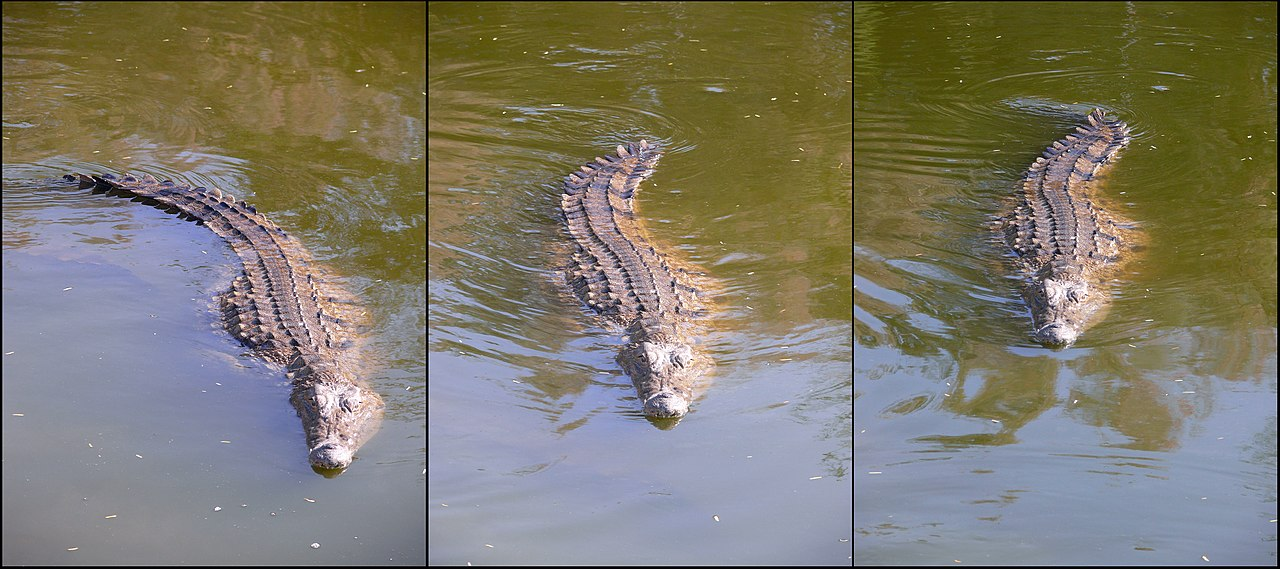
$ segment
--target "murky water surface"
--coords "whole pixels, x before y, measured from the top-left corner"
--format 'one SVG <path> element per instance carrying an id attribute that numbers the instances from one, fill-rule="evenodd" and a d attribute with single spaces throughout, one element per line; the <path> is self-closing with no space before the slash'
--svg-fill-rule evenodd
<path id="1" fill-rule="evenodd" d="M 851 555 L 851 189 L 850 8 L 849 4 L 485 3 L 430 6 L 430 426 L 430 562 L 441 563 L 645 564 L 756 563 L 848 565 Z M 638 191 L 638 208 L 656 245 L 715 281 L 703 344 L 717 364 L 690 413 L 673 428 L 659 429 L 642 416 L 633 385 L 614 360 L 621 338 L 568 293 L 556 269 L 570 254 L 557 215 L 563 177 L 623 142 L 644 138 L 667 149 L 653 177 Z"/>
<path id="2" fill-rule="evenodd" d="M 4 564 L 421 564 L 425 562 L 425 227 L 425 4 L 320 4 L 301 11 L 296 4 L 200 3 L 4 3 L 3 334 Z M 147 173 L 194 185 L 215 186 L 247 200 L 306 245 L 332 278 L 359 296 L 370 323 L 358 330 L 365 378 L 387 401 L 387 419 L 351 468 L 335 479 L 322 477 L 309 468 L 301 423 L 288 400 L 289 386 L 282 370 L 252 356 L 222 328 L 211 298 L 228 287 L 238 260 L 212 232 L 154 208 L 39 182 L 66 173 Z"/>
<path id="3" fill-rule="evenodd" d="M 857 564 L 1274 564 L 1276 560 L 1276 88 L 1276 6 L 1259 3 L 856 3 L 855 7 L 855 485 L 855 557 Z M 1106 316 L 1070 349 L 1051 351 L 1031 341 L 1031 321 L 1009 270 L 1008 251 L 989 226 L 1033 159 L 1096 106 L 1129 123 L 1135 135 L 1100 187 L 1112 206 L 1137 223 L 1147 239 L 1112 285 L 1116 298 Z"/>

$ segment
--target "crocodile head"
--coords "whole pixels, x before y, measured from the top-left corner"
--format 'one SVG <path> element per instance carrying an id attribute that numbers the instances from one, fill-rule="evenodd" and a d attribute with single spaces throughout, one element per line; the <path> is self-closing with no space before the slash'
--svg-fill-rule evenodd
<path id="1" fill-rule="evenodd" d="M 624 366 L 632 377 L 640 397 L 644 403 L 644 412 L 646 416 L 658 418 L 676 418 L 684 416 L 688 411 L 693 395 L 692 386 L 698 374 L 694 369 L 694 353 L 688 344 L 642 341 L 633 352 L 640 357 Z"/>
<path id="2" fill-rule="evenodd" d="M 1030 308 L 1035 325 L 1034 338 L 1043 344 L 1053 347 L 1067 347 L 1074 343 L 1082 332 L 1092 323 L 1101 308 L 1107 304 L 1105 291 L 1076 276 L 1058 276 L 1046 278 L 1030 285 L 1026 291 L 1026 301 Z"/>
<path id="3" fill-rule="evenodd" d="M 693 388 L 708 367 L 703 363 L 705 358 L 698 356 L 690 344 L 685 341 L 686 336 L 673 323 L 641 319 L 632 324 L 628 330 L 631 341 L 619 353 L 617 361 L 631 377 L 643 404 L 644 414 L 653 418 L 680 418 L 688 412 L 693 396 Z"/>
<path id="4" fill-rule="evenodd" d="M 343 469 L 350 465 L 356 451 L 376 430 L 382 415 L 383 403 L 378 394 L 352 381 L 334 381 L 321 377 L 295 388 L 291 398 L 294 405 L 303 421 L 309 452 L 309 461 L 314 468 L 329 470 Z"/>

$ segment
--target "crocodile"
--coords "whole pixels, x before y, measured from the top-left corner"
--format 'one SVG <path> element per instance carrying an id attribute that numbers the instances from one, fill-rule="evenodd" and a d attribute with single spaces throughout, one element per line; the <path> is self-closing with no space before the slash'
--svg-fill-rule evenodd
<path id="1" fill-rule="evenodd" d="M 360 315 L 352 305 L 352 297 L 335 284 L 324 280 L 305 247 L 244 201 L 216 188 L 193 187 L 167 180 L 162 182 L 149 174 L 116 176 L 71 174 L 62 179 L 94 193 L 132 199 L 205 226 L 227 242 L 239 259 L 243 270 L 233 280 L 229 289 L 215 297 L 226 330 L 262 359 L 283 366 L 292 385 L 290 400 L 304 424 L 310 465 L 322 471 L 348 468 L 357 450 L 377 428 L 384 406 L 381 397 L 356 376 L 350 341 L 342 327 Z"/>
<path id="2" fill-rule="evenodd" d="M 564 224 L 575 247 L 564 275 L 573 294 L 608 323 L 626 331 L 626 341 L 615 360 L 632 379 L 646 416 L 658 419 L 682 418 L 689 410 L 695 386 L 715 364 L 692 342 L 698 332 L 695 321 L 706 313 L 697 271 L 679 267 L 651 244 L 635 208 L 635 196 L 641 182 L 651 176 L 662 153 L 658 145 L 642 140 L 618 146 L 616 154 L 600 157 L 565 178 L 561 203 Z"/>
<path id="3" fill-rule="evenodd" d="M 1049 347 L 1060 348 L 1072 345 L 1085 330 L 1098 321 L 1111 302 L 1110 280 L 1122 270 L 1141 235 L 1133 222 L 1099 204 L 1104 199 L 1095 189 L 1095 179 L 1129 141 L 1129 128 L 1123 121 L 1107 118 L 1102 109 L 1094 109 L 1076 130 L 1050 146 L 1030 166 L 1023 177 L 1022 189 L 1001 221 L 1004 240 L 1016 254 L 1016 264 L 1023 279 L 1022 293 L 1033 319 L 1035 340 Z"/>

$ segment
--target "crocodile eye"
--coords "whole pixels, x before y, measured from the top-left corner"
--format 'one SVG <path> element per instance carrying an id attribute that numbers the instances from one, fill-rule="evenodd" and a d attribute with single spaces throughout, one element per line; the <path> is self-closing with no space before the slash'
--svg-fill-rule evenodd
<path id="1" fill-rule="evenodd" d="M 662 359 L 662 351 L 658 345 L 650 342 L 643 342 L 641 346 L 643 350 L 646 360 L 653 364 L 660 362 Z"/>
<path id="2" fill-rule="evenodd" d="M 1047 301 L 1051 305 L 1056 305 L 1061 303 L 1068 294 L 1066 288 L 1059 282 L 1055 280 L 1044 280 L 1044 290 Z"/>
<path id="3" fill-rule="evenodd" d="M 1069 287 L 1068 296 L 1071 301 L 1078 303 L 1084 301 L 1089 295 L 1088 287 L 1083 285 Z"/>
<path id="4" fill-rule="evenodd" d="M 671 360 L 676 367 L 684 368 L 693 361 L 693 355 L 691 347 L 683 345 L 672 353 Z"/>

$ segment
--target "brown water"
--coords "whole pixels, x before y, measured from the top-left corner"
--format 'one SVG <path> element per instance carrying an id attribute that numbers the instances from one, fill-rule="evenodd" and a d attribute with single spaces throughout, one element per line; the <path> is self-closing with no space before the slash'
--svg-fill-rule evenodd
<path id="1" fill-rule="evenodd" d="M 860 3 L 855 4 L 855 396 L 855 562 L 862 564 L 1268 564 L 1276 563 L 1276 88 L 1276 5 L 1260 3 Z M 1030 339 L 1031 321 L 1009 272 L 1008 251 L 990 232 L 990 222 L 1032 161 L 1095 106 L 1127 122 L 1135 133 L 1100 190 L 1145 232 L 1147 241 L 1114 287 L 1117 297 L 1109 313 L 1069 350 L 1047 350 Z"/>
<path id="2" fill-rule="evenodd" d="M 5 564 L 421 564 L 425 562 L 425 198 L 425 4 L 324 4 L 172 3 L 4 3 L 3 377 L 4 559 Z M 307 246 L 333 277 L 359 295 L 371 325 L 361 331 L 369 384 L 387 400 L 387 420 L 350 469 L 335 479 L 320 477 L 307 464 L 304 436 L 283 373 L 253 356 L 221 328 L 210 299 L 229 285 L 237 259 L 212 232 L 157 210 L 114 198 L 49 187 L 38 180 L 72 172 L 148 173 L 197 185 L 216 186 L 248 200 Z"/>
<path id="3" fill-rule="evenodd" d="M 450 3 L 430 6 L 430 134 L 430 562 L 435 563 L 631 564 L 766 563 L 848 565 L 850 557 L 851 191 L 850 13 L 848 4 Z M 554 267 L 568 259 L 557 211 L 563 178 L 588 160 L 643 137 L 667 151 L 636 200 L 655 244 L 717 281 L 705 344 L 717 368 L 689 414 L 670 430 L 657 429 L 641 415 L 634 388 L 614 360 L 621 340 L 567 292 Z"/>

